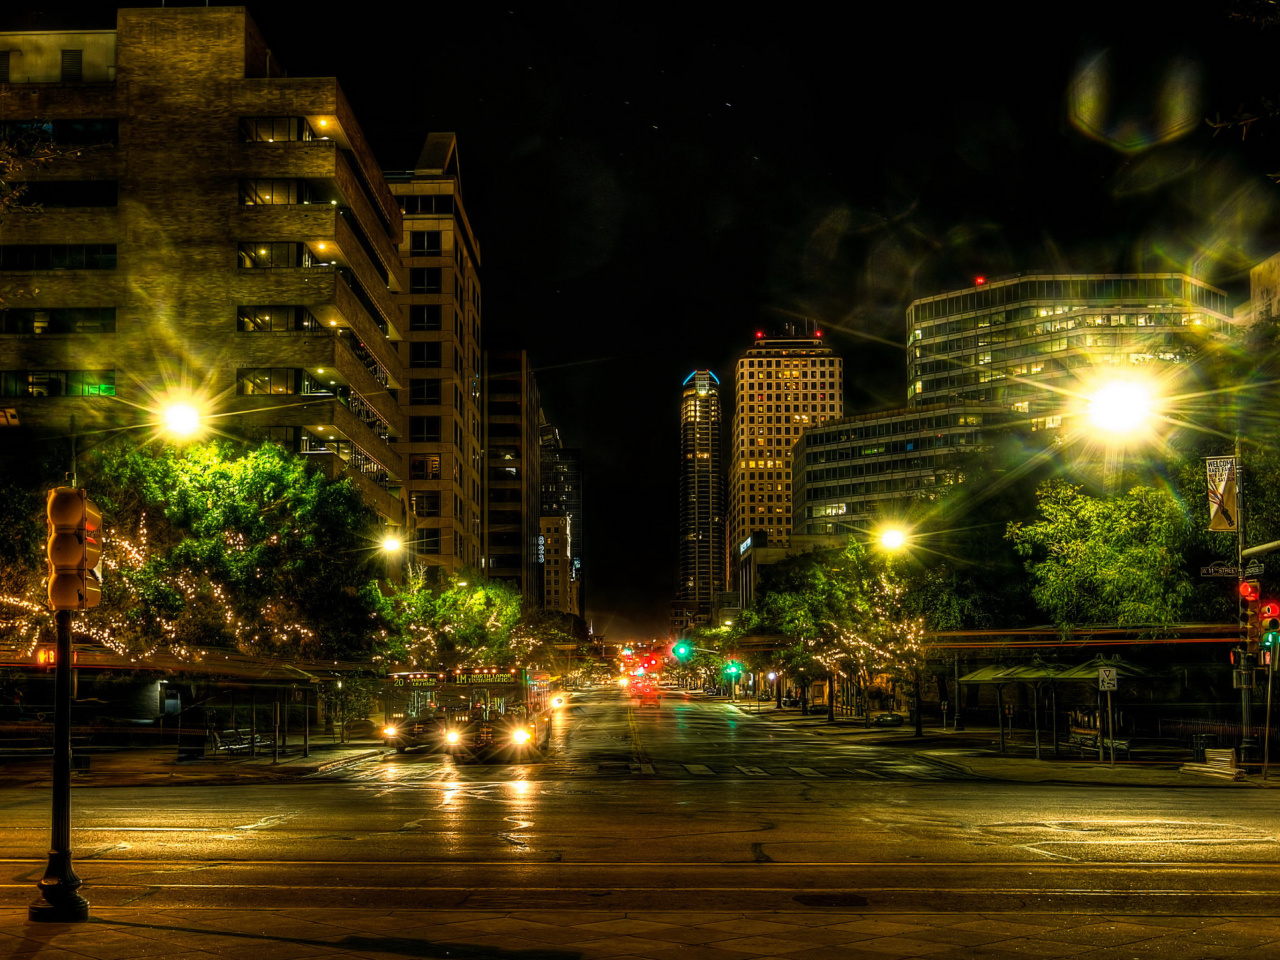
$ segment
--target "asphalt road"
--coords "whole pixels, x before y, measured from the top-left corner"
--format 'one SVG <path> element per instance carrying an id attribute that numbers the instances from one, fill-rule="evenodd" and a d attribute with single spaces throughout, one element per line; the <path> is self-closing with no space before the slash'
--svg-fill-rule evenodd
<path id="1" fill-rule="evenodd" d="M 250 906 L 263 903 L 420 908 L 794 909 L 800 906 L 854 906 L 866 911 L 936 910 L 1085 911 L 1227 914 L 1272 913 L 1280 856 L 1275 794 L 1267 791 L 1173 790 L 1006 784 L 951 779 L 897 747 L 853 744 L 750 718 L 728 705 L 669 695 L 655 711 L 608 691 L 578 698 L 558 721 L 548 762 L 517 766 L 473 766 L 422 753 L 395 755 L 297 784 L 212 787 L 80 788 L 73 796 L 73 840 L 77 869 L 95 905 Z M 29 788 L 0 791 L 0 907 L 26 905 L 42 869 L 48 837 L 48 792 Z"/>

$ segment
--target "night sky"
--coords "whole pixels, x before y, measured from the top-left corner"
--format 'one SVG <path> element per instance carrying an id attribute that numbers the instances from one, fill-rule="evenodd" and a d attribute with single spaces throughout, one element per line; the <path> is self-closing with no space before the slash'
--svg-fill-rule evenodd
<path id="1" fill-rule="evenodd" d="M 681 382 L 692 369 L 709 367 L 731 384 L 731 365 L 759 329 L 776 330 L 792 316 L 816 319 L 845 360 L 847 413 L 905 404 L 904 308 L 913 299 L 1019 270 L 1189 270 L 1245 299 L 1248 266 L 1280 249 L 1279 189 L 1264 174 L 1280 169 L 1280 128 L 1214 136 L 1203 118 L 1280 97 L 1274 50 L 1280 37 L 1228 18 L 1229 4 L 973 4 L 857 4 L 832 13 L 810 4 L 748 6 L 374 3 L 325 14 L 320 5 L 248 4 L 271 49 L 292 76 L 337 76 L 384 168 L 411 169 L 428 130 L 458 132 L 464 198 L 482 249 L 483 321 L 490 347 L 526 347 L 533 357 L 546 410 L 568 444 L 586 450 L 587 599 L 595 629 L 615 639 L 664 631 L 675 573 L 678 404 Z M 0 16 L 0 28 L 113 27 L 113 4 L 17 3 Z"/>

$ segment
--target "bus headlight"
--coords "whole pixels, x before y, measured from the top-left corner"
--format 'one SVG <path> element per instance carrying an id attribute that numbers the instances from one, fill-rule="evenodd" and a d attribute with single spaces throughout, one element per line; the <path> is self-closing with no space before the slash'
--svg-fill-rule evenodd
<path id="1" fill-rule="evenodd" d="M 558 708 L 564 705 L 564 698 L 559 696 L 552 699 L 551 704 L 553 708 Z"/>
<path id="2" fill-rule="evenodd" d="M 455 744 L 459 742 L 460 737 L 458 731 L 451 730 L 446 733 L 446 741 L 450 744 Z"/>
<path id="3" fill-rule="evenodd" d="M 531 738 L 530 732 L 526 729 L 520 728 L 512 732 L 512 739 L 514 743 L 521 744 L 527 743 Z"/>
<path id="4" fill-rule="evenodd" d="M 383 731 L 384 736 L 389 738 L 393 738 L 397 736 L 397 729 L 393 726 L 387 726 Z"/>

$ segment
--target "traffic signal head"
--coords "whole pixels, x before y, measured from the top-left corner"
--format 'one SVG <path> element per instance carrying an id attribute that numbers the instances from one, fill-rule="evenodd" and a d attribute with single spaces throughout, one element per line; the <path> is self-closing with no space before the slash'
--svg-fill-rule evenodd
<path id="1" fill-rule="evenodd" d="M 682 641 L 675 643 L 672 649 L 673 656 L 679 661 L 683 662 L 691 656 L 693 651 L 690 645 Z"/>
<path id="2" fill-rule="evenodd" d="M 48 599 L 52 610 L 84 610 L 98 605 L 101 593 L 100 580 L 94 568 L 99 564 L 100 544 L 95 534 L 101 524 L 101 513 L 83 488 L 58 487 L 49 492 L 47 500 L 48 539 L 47 544 L 48 579 Z"/>
<path id="3" fill-rule="evenodd" d="M 726 666 L 726 673 L 731 676 L 738 676 L 742 671 L 741 665 L 735 661 L 729 661 Z"/>
<path id="4" fill-rule="evenodd" d="M 1247 603 L 1251 604 L 1257 601 L 1260 596 L 1260 585 L 1258 580 L 1242 580 L 1239 585 L 1239 593 L 1241 598 Z"/>
<path id="5" fill-rule="evenodd" d="M 1261 647 L 1266 650 L 1275 650 L 1280 649 L 1280 602 L 1272 600 L 1261 602 L 1259 609 L 1259 642 Z"/>

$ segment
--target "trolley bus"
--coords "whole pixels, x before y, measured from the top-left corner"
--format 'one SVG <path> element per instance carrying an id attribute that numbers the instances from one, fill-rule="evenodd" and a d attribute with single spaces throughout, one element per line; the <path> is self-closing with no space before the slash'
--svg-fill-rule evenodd
<path id="1" fill-rule="evenodd" d="M 469 667 L 446 671 L 389 673 L 391 714 L 383 731 L 385 743 L 402 753 L 411 748 L 423 747 L 432 752 L 443 752 L 468 759 L 519 762 L 537 759 L 548 746 L 553 709 L 561 702 L 549 674 L 520 668 Z"/>

